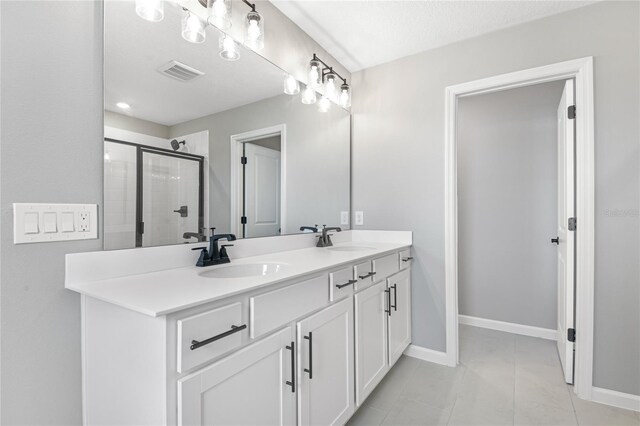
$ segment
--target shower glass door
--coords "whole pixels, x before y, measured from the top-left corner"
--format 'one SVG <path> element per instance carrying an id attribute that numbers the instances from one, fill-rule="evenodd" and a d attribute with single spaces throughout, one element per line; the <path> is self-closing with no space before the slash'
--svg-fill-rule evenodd
<path id="1" fill-rule="evenodd" d="M 145 247 L 184 243 L 195 241 L 184 238 L 184 232 L 199 232 L 203 226 L 203 204 L 201 188 L 203 184 L 202 165 L 202 159 L 187 156 L 163 151 L 141 148 L 138 152 L 138 162 L 141 166 L 138 170 L 138 219 L 137 246 Z"/>

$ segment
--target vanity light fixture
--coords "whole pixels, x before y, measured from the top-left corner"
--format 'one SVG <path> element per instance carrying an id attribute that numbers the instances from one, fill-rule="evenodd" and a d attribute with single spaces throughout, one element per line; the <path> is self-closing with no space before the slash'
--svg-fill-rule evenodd
<path id="1" fill-rule="evenodd" d="M 232 6 L 231 0 L 207 0 L 208 19 L 208 23 L 216 27 L 221 30 L 226 30 L 230 28 L 232 24 L 231 20 Z"/>
<path id="2" fill-rule="evenodd" d="M 300 91 L 300 86 L 298 81 L 291 74 L 287 74 L 284 79 L 284 93 L 290 95 L 295 95 L 299 93 Z"/>
<path id="3" fill-rule="evenodd" d="M 331 100 L 335 101 L 337 97 L 336 75 L 331 68 L 324 76 L 323 81 L 324 79 L 324 95 Z"/>
<path id="4" fill-rule="evenodd" d="M 308 105 L 316 103 L 317 99 L 316 93 L 314 89 L 309 85 L 308 84 L 302 92 L 301 98 L 301 102 Z"/>
<path id="5" fill-rule="evenodd" d="M 135 8 L 137 15 L 146 20 L 152 22 L 157 22 L 161 21 L 164 17 L 164 5 L 163 0 L 136 0 L 135 4 Z"/>
<path id="6" fill-rule="evenodd" d="M 305 95 L 310 87 L 319 87 L 320 77 L 323 84 L 323 96 L 319 103 L 319 108 L 321 112 L 327 112 L 330 106 L 330 101 L 337 103 L 344 108 L 349 108 L 351 105 L 351 90 L 345 78 L 344 78 L 334 71 L 333 68 L 319 58 L 314 54 L 310 62 L 309 71 L 309 80 L 307 88 L 303 94 L 303 103 L 305 103 Z M 338 78 L 342 80 L 342 84 L 338 87 Z M 311 98 L 309 93 L 309 99 Z"/>
<path id="7" fill-rule="evenodd" d="M 245 34 L 244 45 L 253 50 L 258 51 L 264 48 L 264 18 L 256 11 L 255 4 L 250 3 L 246 0 L 242 0 L 244 4 L 248 5 L 251 9 L 244 18 L 244 32 Z"/>
<path id="8" fill-rule="evenodd" d="M 316 58 L 314 53 L 314 59 L 311 60 L 309 64 L 309 69 L 308 86 L 314 89 L 319 87 L 321 84 L 321 73 L 320 62 Z"/>
<path id="9" fill-rule="evenodd" d="M 116 106 L 121 109 L 126 110 L 130 109 L 130 105 L 128 103 L 124 102 L 118 102 L 117 101 Z"/>
<path id="10" fill-rule="evenodd" d="M 339 105 L 346 109 L 350 108 L 351 106 L 351 90 L 349 85 L 345 83 L 343 83 L 340 88 L 339 99 L 338 97 Z"/>
<path id="11" fill-rule="evenodd" d="M 201 20 L 196 14 L 191 12 L 187 9 L 183 7 L 182 30 L 182 37 L 186 40 L 192 43 L 203 43 L 206 38 L 206 33 L 205 31 L 206 23 Z"/>
<path id="12" fill-rule="evenodd" d="M 327 96 L 323 95 L 318 103 L 318 108 L 320 112 L 328 112 L 331 106 L 331 102 Z"/>
<path id="13" fill-rule="evenodd" d="M 219 42 L 220 50 L 219 54 L 222 59 L 229 61 L 235 61 L 239 59 L 240 55 L 238 47 L 235 41 L 232 37 L 228 35 L 223 33 L 220 37 Z"/>

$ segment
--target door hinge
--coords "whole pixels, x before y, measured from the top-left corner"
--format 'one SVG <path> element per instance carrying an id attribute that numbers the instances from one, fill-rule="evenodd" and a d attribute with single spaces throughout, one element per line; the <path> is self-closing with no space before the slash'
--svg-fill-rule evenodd
<path id="1" fill-rule="evenodd" d="M 568 219 L 568 230 L 573 231 L 575 231 L 577 227 L 576 218 L 574 217 L 572 217 Z"/>
<path id="2" fill-rule="evenodd" d="M 569 342 L 575 342 L 576 334 L 576 332 L 574 328 L 569 328 L 567 331 L 567 338 Z"/>
<path id="3" fill-rule="evenodd" d="M 241 159 L 241 164 L 246 165 L 247 163 L 247 158 L 246 156 L 242 156 Z"/>
<path id="4" fill-rule="evenodd" d="M 575 119 L 576 115 L 576 106 L 574 105 L 568 107 L 568 119 Z"/>
<path id="5" fill-rule="evenodd" d="M 247 224 L 247 218 L 246 216 L 242 216 L 241 219 L 241 224 Z"/>

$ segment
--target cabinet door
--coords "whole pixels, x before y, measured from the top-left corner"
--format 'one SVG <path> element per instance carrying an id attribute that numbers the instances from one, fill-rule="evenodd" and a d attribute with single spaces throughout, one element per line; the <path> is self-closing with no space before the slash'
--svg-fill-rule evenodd
<path id="1" fill-rule="evenodd" d="M 178 381 L 178 425 L 295 425 L 295 395 L 293 386 L 295 382 L 292 374 L 296 370 L 291 366 L 295 356 L 295 348 L 291 339 L 292 335 L 291 326 L 283 330 L 243 349 L 209 366 Z"/>
<path id="2" fill-rule="evenodd" d="M 389 365 L 393 366 L 400 357 L 411 341 L 411 302 L 410 269 L 406 269 L 387 279 L 390 303 L 390 315 L 388 316 L 389 350 Z"/>
<path id="3" fill-rule="evenodd" d="M 300 425 L 321 425 L 344 424 L 354 412 L 354 348 L 353 325 L 353 300 L 349 298 L 337 303 L 298 323 L 298 375 L 300 384 L 298 413 Z"/>
<path id="4" fill-rule="evenodd" d="M 388 370 L 387 357 L 387 317 L 386 306 L 387 302 L 385 289 L 387 283 L 381 282 L 355 295 L 355 335 L 356 343 L 355 347 L 356 355 L 356 395 L 358 406 L 362 403 L 381 380 Z"/>

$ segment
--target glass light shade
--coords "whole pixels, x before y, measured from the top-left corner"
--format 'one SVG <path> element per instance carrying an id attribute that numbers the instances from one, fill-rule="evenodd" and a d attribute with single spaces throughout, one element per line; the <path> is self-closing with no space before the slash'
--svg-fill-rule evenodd
<path id="1" fill-rule="evenodd" d="M 152 22 L 157 22 L 161 21 L 164 17 L 164 5 L 163 0 L 136 0 L 135 8 L 137 15 L 146 20 Z"/>
<path id="2" fill-rule="evenodd" d="M 240 55 L 238 47 L 235 41 L 229 35 L 223 34 L 220 38 L 219 42 L 220 50 L 219 54 L 222 59 L 230 61 L 234 61 L 239 59 Z"/>
<path id="3" fill-rule="evenodd" d="M 330 71 L 329 73 L 325 75 L 324 80 L 324 95 L 331 100 L 337 100 L 337 91 L 338 89 L 336 83 L 336 75 Z"/>
<path id="4" fill-rule="evenodd" d="M 319 102 L 318 103 L 318 107 L 320 112 L 327 112 L 330 108 L 331 106 L 331 102 L 327 96 L 323 95 Z"/>
<path id="5" fill-rule="evenodd" d="M 245 31 L 244 30 L 245 36 L 244 45 L 253 50 L 258 51 L 264 48 L 264 19 L 258 12 L 250 11 L 246 16 L 244 21 Z"/>
<path id="6" fill-rule="evenodd" d="M 201 43 L 205 41 L 206 37 L 205 29 L 206 23 L 201 20 L 196 14 L 192 13 L 187 10 L 183 10 L 182 27 L 182 37 L 186 40 L 193 43 Z"/>
<path id="7" fill-rule="evenodd" d="M 308 85 L 315 89 L 316 88 L 320 87 L 321 83 L 321 73 L 320 62 L 312 60 L 309 65 Z"/>
<path id="8" fill-rule="evenodd" d="M 208 18 L 208 23 L 222 30 L 225 30 L 230 28 L 232 24 L 231 17 L 232 10 L 231 7 L 231 0 L 207 0 Z"/>
<path id="9" fill-rule="evenodd" d="M 316 92 L 315 91 L 311 86 L 307 85 L 305 89 L 302 92 L 301 98 L 301 102 L 304 104 L 310 105 L 311 104 L 315 104 L 317 100 Z"/>
<path id="10" fill-rule="evenodd" d="M 351 104 L 351 90 L 349 85 L 345 83 L 346 84 L 342 84 L 340 88 L 340 92 L 338 100 L 339 100 L 339 105 L 343 107 L 344 108 L 350 108 Z"/>
<path id="11" fill-rule="evenodd" d="M 284 93 L 290 95 L 295 95 L 299 93 L 300 91 L 300 87 L 299 82 L 291 75 L 289 74 L 285 76 L 284 81 Z"/>

